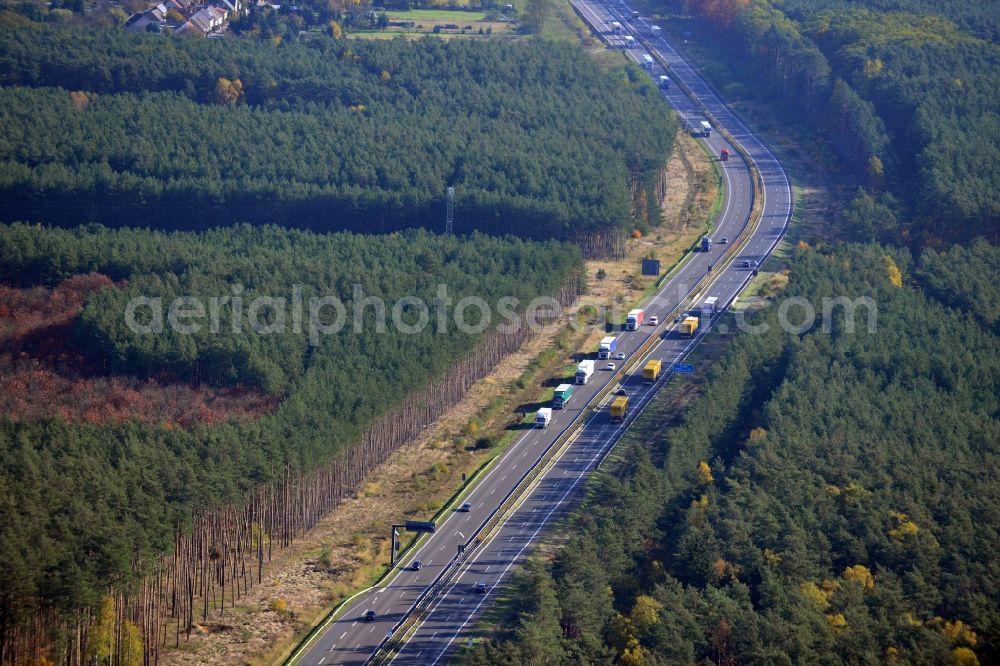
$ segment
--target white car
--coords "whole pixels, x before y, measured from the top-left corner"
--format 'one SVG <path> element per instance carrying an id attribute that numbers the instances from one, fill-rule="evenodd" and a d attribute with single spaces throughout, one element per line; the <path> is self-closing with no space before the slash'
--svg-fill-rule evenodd
<path id="1" fill-rule="evenodd" d="M 605 368 L 605 369 L 609 371 L 613 371 L 617 368 L 616 367 L 615 363 L 608 363 Z"/>
<path id="2" fill-rule="evenodd" d="M 654 326 L 658 325 L 659 321 L 657 316 L 651 316 L 649 320 L 649 325 Z"/>
<path id="3" fill-rule="evenodd" d="M 626 356 L 624 352 L 620 352 L 616 353 L 615 358 L 618 360 L 625 360 Z"/>

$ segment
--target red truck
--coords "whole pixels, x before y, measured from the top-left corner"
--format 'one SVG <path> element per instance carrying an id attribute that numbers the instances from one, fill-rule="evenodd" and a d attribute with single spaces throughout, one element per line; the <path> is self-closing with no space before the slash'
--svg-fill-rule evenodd
<path id="1" fill-rule="evenodd" d="M 722 149 L 720 155 L 721 162 L 722 161 L 728 161 L 730 157 L 730 151 L 727 149 Z"/>

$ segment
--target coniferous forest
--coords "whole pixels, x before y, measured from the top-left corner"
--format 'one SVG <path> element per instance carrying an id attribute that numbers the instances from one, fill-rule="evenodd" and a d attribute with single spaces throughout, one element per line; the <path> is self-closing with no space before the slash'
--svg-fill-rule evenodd
<path id="1" fill-rule="evenodd" d="M 948 0 L 756 0 L 752 3 L 709 0 L 663 1 L 655 6 L 697 18 L 704 34 L 729 62 L 734 80 L 724 91 L 732 97 L 753 96 L 781 111 L 776 122 L 806 120 L 810 128 L 826 136 L 841 160 L 866 188 L 855 200 L 852 212 L 874 210 L 878 215 L 850 215 L 864 239 L 904 243 L 918 250 L 927 244 L 934 247 L 984 237 L 994 243 L 1000 242 L 1000 120 L 995 94 L 1000 87 L 1000 17 L 995 4 Z"/>
<path id="2" fill-rule="evenodd" d="M 240 40 L 164 40 L 162 36 L 38 27 L 0 29 L 0 216 L 4 221 L 27 220 L 63 225 L 97 222 L 111 226 L 139 223 L 159 228 L 194 230 L 235 223 L 280 224 L 325 231 L 348 230 L 376 233 L 407 227 L 443 228 L 446 187 L 456 187 L 455 230 L 578 241 L 590 253 L 609 254 L 633 217 L 631 187 L 647 187 L 669 155 L 674 127 L 654 86 L 635 69 L 602 72 L 570 45 L 544 42 L 475 44 L 427 39 L 415 43 L 317 39 L 278 45 Z"/>
<path id="3" fill-rule="evenodd" d="M 567 305 L 575 298 L 581 257 L 578 247 L 554 241 L 539 243 L 477 234 L 461 239 L 413 229 L 380 237 L 289 230 L 271 226 L 236 226 L 199 233 L 82 227 L 64 229 L 19 224 L 0 227 L 0 283 L 36 290 L 58 286 L 78 275 L 104 275 L 58 340 L 85 358 L 76 373 L 65 358 L 39 354 L 17 393 L 46 399 L 48 362 L 76 383 L 100 382 L 105 377 L 135 377 L 161 384 L 163 400 L 185 399 L 170 388 L 180 385 L 235 387 L 276 397 L 271 407 L 251 417 L 192 423 L 142 420 L 128 409 L 138 391 L 124 392 L 124 417 L 112 400 L 92 419 L 75 420 L 57 414 L 31 420 L 8 413 L 0 423 L 0 563 L 0 633 L 4 662 L 41 654 L 79 662 L 88 660 L 83 638 L 102 597 L 113 593 L 120 631 L 132 631 L 148 656 L 178 639 L 212 608 L 230 606 L 244 589 L 257 582 L 272 550 L 289 542 L 355 489 L 365 473 L 462 397 L 466 389 L 527 338 L 528 326 L 510 327 L 505 311 L 523 315 L 530 300 L 544 293 Z M 215 332 L 206 314 L 197 332 L 179 333 L 165 322 L 162 335 L 128 327 L 124 315 L 133 297 L 161 298 L 164 319 L 176 297 L 188 297 L 209 305 L 213 297 L 225 299 Z M 342 329 L 309 337 L 310 299 L 329 297 L 342 302 L 348 317 Z M 466 295 L 482 298 L 493 309 L 488 328 L 464 332 L 453 322 L 457 305 Z M 1 316 L 5 370 L 40 352 L 30 346 L 11 350 L 9 321 Z M 444 324 L 433 310 L 421 329 L 419 306 L 401 299 L 415 297 L 433 308 L 440 284 L 448 289 Z M 260 296 L 275 299 L 256 313 L 261 329 L 232 325 Z M 354 307 L 373 297 L 385 300 L 387 326 L 381 328 L 377 306 L 365 304 L 357 320 Z M 305 307 L 297 328 L 292 304 L 298 284 Z M 13 287 L 0 294 L 1 314 L 9 316 Z M 333 326 L 337 312 L 326 307 L 317 322 Z M 478 309 L 472 308 L 464 321 L 479 325 Z M 148 307 L 136 323 L 152 324 Z M 504 310 L 501 297 L 518 299 Z M 394 309 L 402 326 L 392 323 Z"/>
<path id="4" fill-rule="evenodd" d="M 751 324 L 770 326 L 766 333 L 740 335 L 710 371 L 703 395 L 678 419 L 660 396 L 620 445 L 618 461 L 592 481 L 587 501 L 567 527 L 570 536 L 549 567 L 536 562 L 518 581 L 497 637 L 478 643 L 465 662 L 475 664 L 876 663 L 953 664 L 995 663 L 1000 656 L 1000 513 L 1000 486 L 995 475 L 1000 463 L 1000 341 L 994 328 L 999 300 L 995 286 L 977 289 L 974 300 L 949 289 L 950 260 L 962 258 L 965 273 L 988 275 L 1000 257 L 996 249 L 983 243 L 943 255 L 928 251 L 914 259 L 905 251 L 871 245 L 799 250 L 785 294 L 806 299 L 822 314 L 822 298 L 839 294 L 870 297 L 876 304 L 875 332 L 868 331 L 868 308 L 858 307 L 853 333 L 840 306 L 825 330 L 820 321 L 802 334 L 788 334 L 779 324 L 778 303 L 748 318 Z"/>

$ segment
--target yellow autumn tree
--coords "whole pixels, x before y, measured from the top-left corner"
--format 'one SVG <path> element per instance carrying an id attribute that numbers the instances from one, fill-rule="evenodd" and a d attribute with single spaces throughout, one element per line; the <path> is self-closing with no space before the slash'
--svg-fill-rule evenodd
<path id="1" fill-rule="evenodd" d="M 662 608 L 662 604 L 653 598 L 645 595 L 639 595 L 629 615 L 630 620 L 635 629 L 641 632 L 647 631 L 656 625 L 659 621 L 659 612 Z"/>
<path id="2" fill-rule="evenodd" d="M 114 653 L 115 627 L 116 621 L 114 603 L 112 597 L 104 597 L 101 602 L 97 622 L 92 626 L 87 639 L 87 653 L 90 660 L 99 663 L 109 663 Z"/>
<path id="3" fill-rule="evenodd" d="M 761 427 L 756 427 L 750 431 L 748 438 L 748 443 L 751 445 L 756 445 L 762 442 L 765 438 L 767 434 L 767 430 Z"/>
<path id="4" fill-rule="evenodd" d="M 242 101 L 244 94 L 242 83 L 240 79 L 230 80 L 220 77 L 217 81 L 216 87 L 213 96 L 214 101 L 218 104 L 223 105 L 234 105 Z"/>
<path id="5" fill-rule="evenodd" d="M 845 568 L 843 576 L 844 579 L 858 583 L 865 592 L 870 591 L 874 589 L 875 585 L 874 577 L 868 568 L 863 565 L 859 564 Z"/>
<path id="6" fill-rule="evenodd" d="M 955 666 L 979 666 L 978 658 L 972 650 L 966 647 L 961 647 L 953 649 L 952 653 L 952 661 Z"/>
<path id="7" fill-rule="evenodd" d="M 891 511 L 890 515 L 896 522 L 896 526 L 889 531 L 889 535 L 894 539 L 900 541 L 908 537 L 915 535 L 919 532 L 918 526 L 904 513 L 896 511 Z"/>
<path id="8" fill-rule="evenodd" d="M 890 256 L 886 255 L 881 259 L 886 270 L 888 279 L 893 286 L 902 287 L 902 277 L 901 272 Z"/>
<path id="9" fill-rule="evenodd" d="M 341 39 L 343 36 L 343 31 L 339 23 L 335 21 L 330 21 L 328 24 L 328 31 L 330 36 L 335 39 Z"/>
<path id="10" fill-rule="evenodd" d="M 829 593 L 823 590 L 813 582 L 809 581 L 802 584 L 799 589 L 801 595 L 816 609 L 822 611 L 828 607 L 829 603 Z"/>
<path id="11" fill-rule="evenodd" d="M 119 659 L 118 663 L 124 666 L 142 666 L 144 662 L 144 655 L 142 635 L 137 625 L 127 620 L 122 627 L 122 635 Z"/>
<path id="12" fill-rule="evenodd" d="M 626 666 L 644 666 L 650 662 L 650 655 L 648 650 L 639 644 L 637 640 L 633 639 L 623 651 L 620 659 L 620 663 Z"/>
<path id="13" fill-rule="evenodd" d="M 845 616 L 841 613 L 836 613 L 838 614 L 827 615 L 827 619 L 828 623 L 832 628 L 837 629 L 842 629 L 847 627 L 847 622 Z"/>
<path id="14" fill-rule="evenodd" d="M 945 621 L 943 625 L 942 630 L 952 643 L 963 643 L 974 648 L 978 641 L 977 634 L 967 625 L 960 620 L 953 621 Z"/>
<path id="15" fill-rule="evenodd" d="M 707 484 L 713 482 L 714 480 L 710 467 L 705 461 L 701 461 L 698 466 L 698 475 L 699 481 L 703 484 Z"/>

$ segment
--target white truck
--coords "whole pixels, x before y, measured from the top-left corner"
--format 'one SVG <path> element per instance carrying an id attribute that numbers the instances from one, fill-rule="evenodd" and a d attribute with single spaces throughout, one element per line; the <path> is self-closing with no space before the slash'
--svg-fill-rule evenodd
<path id="1" fill-rule="evenodd" d="M 707 297 L 702 306 L 701 320 L 706 323 L 712 320 L 713 315 L 717 313 L 718 309 L 717 305 L 718 301 L 718 297 Z"/>
<path id="2" fill-rule="evenodd" d="M 552 414 L 552 408 L 541 408 L 536 412 L 535 424 L 536 428 L 545 428 L 551 422 Z"/>
<path id="3" fill-rule="evenodd" d="M 636 43 L 634 38 L 630 35 L 625 35 L 624 37 L 625 47 L 630 49 L 635 47 Z"/>
<path id="4" fill-rule="evenodd" d="M 711 124 L 707 121 L 701 121 L 699 126 L 701 130 L 701 135 L 706 138 L 711 136 L 712 128 Z"/>
<path id="5" fill-rule="evenodd" d="M 655 38 L 660 36 L 662 32 L 660 26 L 656 25 L 650 25 L 650 35 Z"/>
<path id="6" fill-rule="evenodd" d="M 598 359 L 610 359 L 617 348 L 617 338 L 614 336 L 605 336 L 600 342 L 598 354 Z"/>
<path id="7" fill-rule="evenodd" d="M 648 54 L 643 54 L 643 56 L 641 64 L 642 68 L 648 70 L 652 70 L 653 64 L 654 62 L 652 57 Z"/>
<path id="8" fill-rule="evenodd" d="M 642 324 L 644 319 L 644 310 L 640 308 L 631 310 L 627 315 L 626 320 L 626 329 L 631 331 L 638 330 Z"/>
<path id="9" fill-rule="evenodd" d="M 659 78 L 659 87 L 665 90 L 669 89 L 670 85 L 670 81 L 669 77 L 665 75 L 661 75 Z"/>
<path id="10" fill-rule="evenodd" d="M 594 360 L 584 360 L 578 365 L 575 377 L 576 384 L 587 384 L 594 371 L 595 364 Z"/>
<path id="11" fill-rule="evenodd" d="M 621 23 L 617 21 L 613 21 L 610 25 L 614 34 L 621 34 L 623 30 Z"/>

